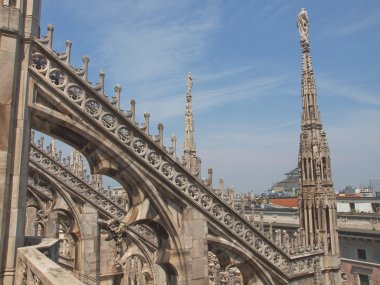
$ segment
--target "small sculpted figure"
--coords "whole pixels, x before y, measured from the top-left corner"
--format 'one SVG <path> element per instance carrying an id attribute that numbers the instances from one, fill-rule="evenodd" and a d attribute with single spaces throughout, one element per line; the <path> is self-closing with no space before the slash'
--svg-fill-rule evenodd
<path id="1" fill-rule="evenodd" d="M 299 30 L 300 36 L 302 41 L 308 41 L 308 36 L 309 24 L 307 12 L 303 7 L 297 17 L 297 26 Z"/>
<path id="2" fill-rule="evenodd" d="M 192 86 L 193 84 L 193 80 L 191 72 L 188 74 L 187 87 L 187 92 L 188 94 L 191 93 Z"/>

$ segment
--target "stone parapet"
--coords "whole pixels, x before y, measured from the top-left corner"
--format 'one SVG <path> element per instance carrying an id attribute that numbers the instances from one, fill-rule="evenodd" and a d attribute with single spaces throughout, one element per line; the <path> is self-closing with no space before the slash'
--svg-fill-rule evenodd
<path id="1" fill-rule="evenodd" d="M 73 273 L 61 267 L 49 258 L 56 258 L 57 254 L 57 248 L 59 241 L 58 239 L 43 239 L 40 244 L 33 246 L 18 248 L 17 251 L 17 260 L 15 281 L 14 285 L 29 284 L 38 284 L 51 285 L 55 284 L 66 285 L 79 285 L 84 284 L 74 277 Z"/>

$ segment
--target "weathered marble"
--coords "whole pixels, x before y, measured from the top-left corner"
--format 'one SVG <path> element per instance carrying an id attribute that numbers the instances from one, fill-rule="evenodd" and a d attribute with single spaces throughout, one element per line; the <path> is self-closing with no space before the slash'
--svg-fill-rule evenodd
<path id="1" fill-rule="evenodd" d="M 211 283 L 268 284 L 340 284 L 325 271 L 338 272 L 338 246 L 335 242 L 336 224 L 333 199 L 328 200 L 328 235 L 319 232 L 320 228 L 310 225 L 310 219 L 301 218 L 302 229 L 293 234 L 265 229 L 263 218 L 258 221 L 245 219 L 242 210 L 226 194 L 234 189 L 224 189 L 222 179 L 218 189 L 213 188 L 213 172 L 210 168 L 208 179 L 202 180 L 200 176 L 200 160 L 196 153 L 192 104 L 193 77 L 190 73 L 187 79 L 185 121 L 185 143 L 182 161 L 176 157 L 176 139 L 172 138 L 172 146 L 166 149 L 163 144 L 163 125 L 159 123 L 157 136 L 150 135 L 149 113 L 144 114 L 145 121 L 139 125 L 135 120 L 135 100 L 131 101 L 130 111 L 120 111 L 121 86 L 116 84 L 114 96 L 107 97 L 104 91 L 105 72 L 101 70 L 98 83 L 92 86 L 88 79 L 89 58 L 85 55 L 80 68 L 70 66 L 71 42 L 67 42 L 64 52 L 57 52 L 53 48 L 54 26 L 48 25 L 47 36 L 34 39 L 39 21 L 39 1 L 26 0 L 27 7 L 9 7 L 14 1 L 3 2 L 1 22 L 7 32 L 2 34 L 0 56 L 11 71 L 0 87 L 0 113 L 5 119 L 0 121 L 6 135 L 0 138 L 0 173 L 5 173 L 1 177 L 0 201 L 1 235 L 7 241 L 0 246 L 0 268 L 4 284 L 12 284 L 18 247 L 16 283 L 57 284 L 66 276 L 71 281 L 74 275 L 78 279 L 69 284 L 80 284 L 79 279 L 88 284 L 207 284 Z M 91 185 L 85 173 L 91 174 L 83 166 L 82 155 L 88 160 L 92 175 L 105 174 L 120 182 L 129 206 L 123 206 L 101 192 L 100 180 L 95 178 Z M 36 235 L 59 238 L 59 256 L 54 256 L 55 241 L 38 247 L 22 248 L 24 228 L 31 233 L 31 226 L 24 226 L 25 206 L 37 208 L 27 220 L 36 222 Z M 299 19 L 303 52 L 303 85 L 313 83 L 308 37 L 308 18 L 303 12 Z M 63 161 L 53 142 L 46 148 L 41 140 L 29 142 L 31 128 L 66 142 L 75 148 L 69 161 Z M 300 158 L 304 158 L 304 150 L 311 145 L 322 166 L 317 175 L 332 188 L 330 166 L 322 156 L 329 160 L 328 149 L 315 149 L 314 142 L 301 142 Z M 302 126 L 312 123 L 320 123 L 312 116 L 319 115 L 315 98 L 303 117 Z M 325 143 L 325 135 L 321 132 L 316 139 L 320 146 Z M 311 98 L 316 94 L 307 94 L 303 88 L 301 96 Z M 22 31 L 17 23 L 21 20 L 26 23 Z M 22 41 L 13 35 L 27 37 L 28 41 Z M 27 18 L 23 17 L 20 9 L 26 9 Z M 49 255 L 51 260 L 41 256 L 43 252 Z M 48 278 L 57 273 L 53 282 Z"/>

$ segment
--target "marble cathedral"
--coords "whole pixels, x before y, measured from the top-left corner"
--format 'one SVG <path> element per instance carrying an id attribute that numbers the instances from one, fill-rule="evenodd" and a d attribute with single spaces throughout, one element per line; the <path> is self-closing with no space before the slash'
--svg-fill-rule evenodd
<path id="1" fill-rule="evenodd" d="M 121 85 L 116 85 L 110 101 L 104 92 L 104 71 L 99 73 L 99 83 L 92 85 L 87 79 L 89 58 L 84 56 L 81 68 L 70 65 L 71 42 L 67 41 L 64 52 L 57 52 L 52 47 L 54 27 L 49 24 L 46 36 L 40 37 L 40 0 L 1 0 L 0 50 L 1 74 L 0 89 L 0 284 L 18 284 L 187 284 L 328 285 L 340 284 L 340 263 L 336 221 L 336 203 L 333 188 L 329 150 L 319 111 L 308 37 L 309 23 L 306 11 L 302 10 L 298 16 L 298 24 L 302 54 L 302 117 L 299 155 L 300 179 L 299 205 L 300 225 L 296 232 L 273 230 L 272 226 L 243 215 L 230 196 L 234 189 L 224 187 L 222 179 L 218 187 L 213 186 L 212 168 L 207 179 L 201 179 L 201 161 L 196 152 L 192 106 L 192 74 L 187 80 L 185 119 L 185 139 L 182 159 L 176 156 L 176 138 L 172 136 L 172 146 L 163 146 L 163 124 L 158 124 L 158 135 L 150 135 L 149 114 L 144 114 L 145 122 L 138 124 L 135 118 L 135 101 L 131 100 L 130 110 L 120 110 Z M 121 183 L 120 194 L 113 195 L 104 187 L 101 175 L 108 175 Z M 73 149 L 69 158 L 63 158 L 56 145 L 56 139 L 69 144 Z M 54 138 L 46 148 L 42 138 L 35 139 L 35 130 Z M 82 162 L 88 160 L 89 170 Z"/>

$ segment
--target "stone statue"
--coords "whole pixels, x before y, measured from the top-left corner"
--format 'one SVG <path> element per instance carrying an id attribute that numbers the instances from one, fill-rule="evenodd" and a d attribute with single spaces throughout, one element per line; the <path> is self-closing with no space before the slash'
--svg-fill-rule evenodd
<path id="1" fill-rule="evenodd" d="M 192 85 L 193 85 L 193 81 L 191 71 L 188 75 L 187 86 L 187 92 L 188 94 L 191 93 Z"/>
<path id="2" fill-rule="evenodd" d="M 297 17 L 297 26 L 299 30 L 300 36 L 302 41 L 308 41 L 308 37 L 309 23 L 308 19 L 307 12 L 303 7 Z"/>

